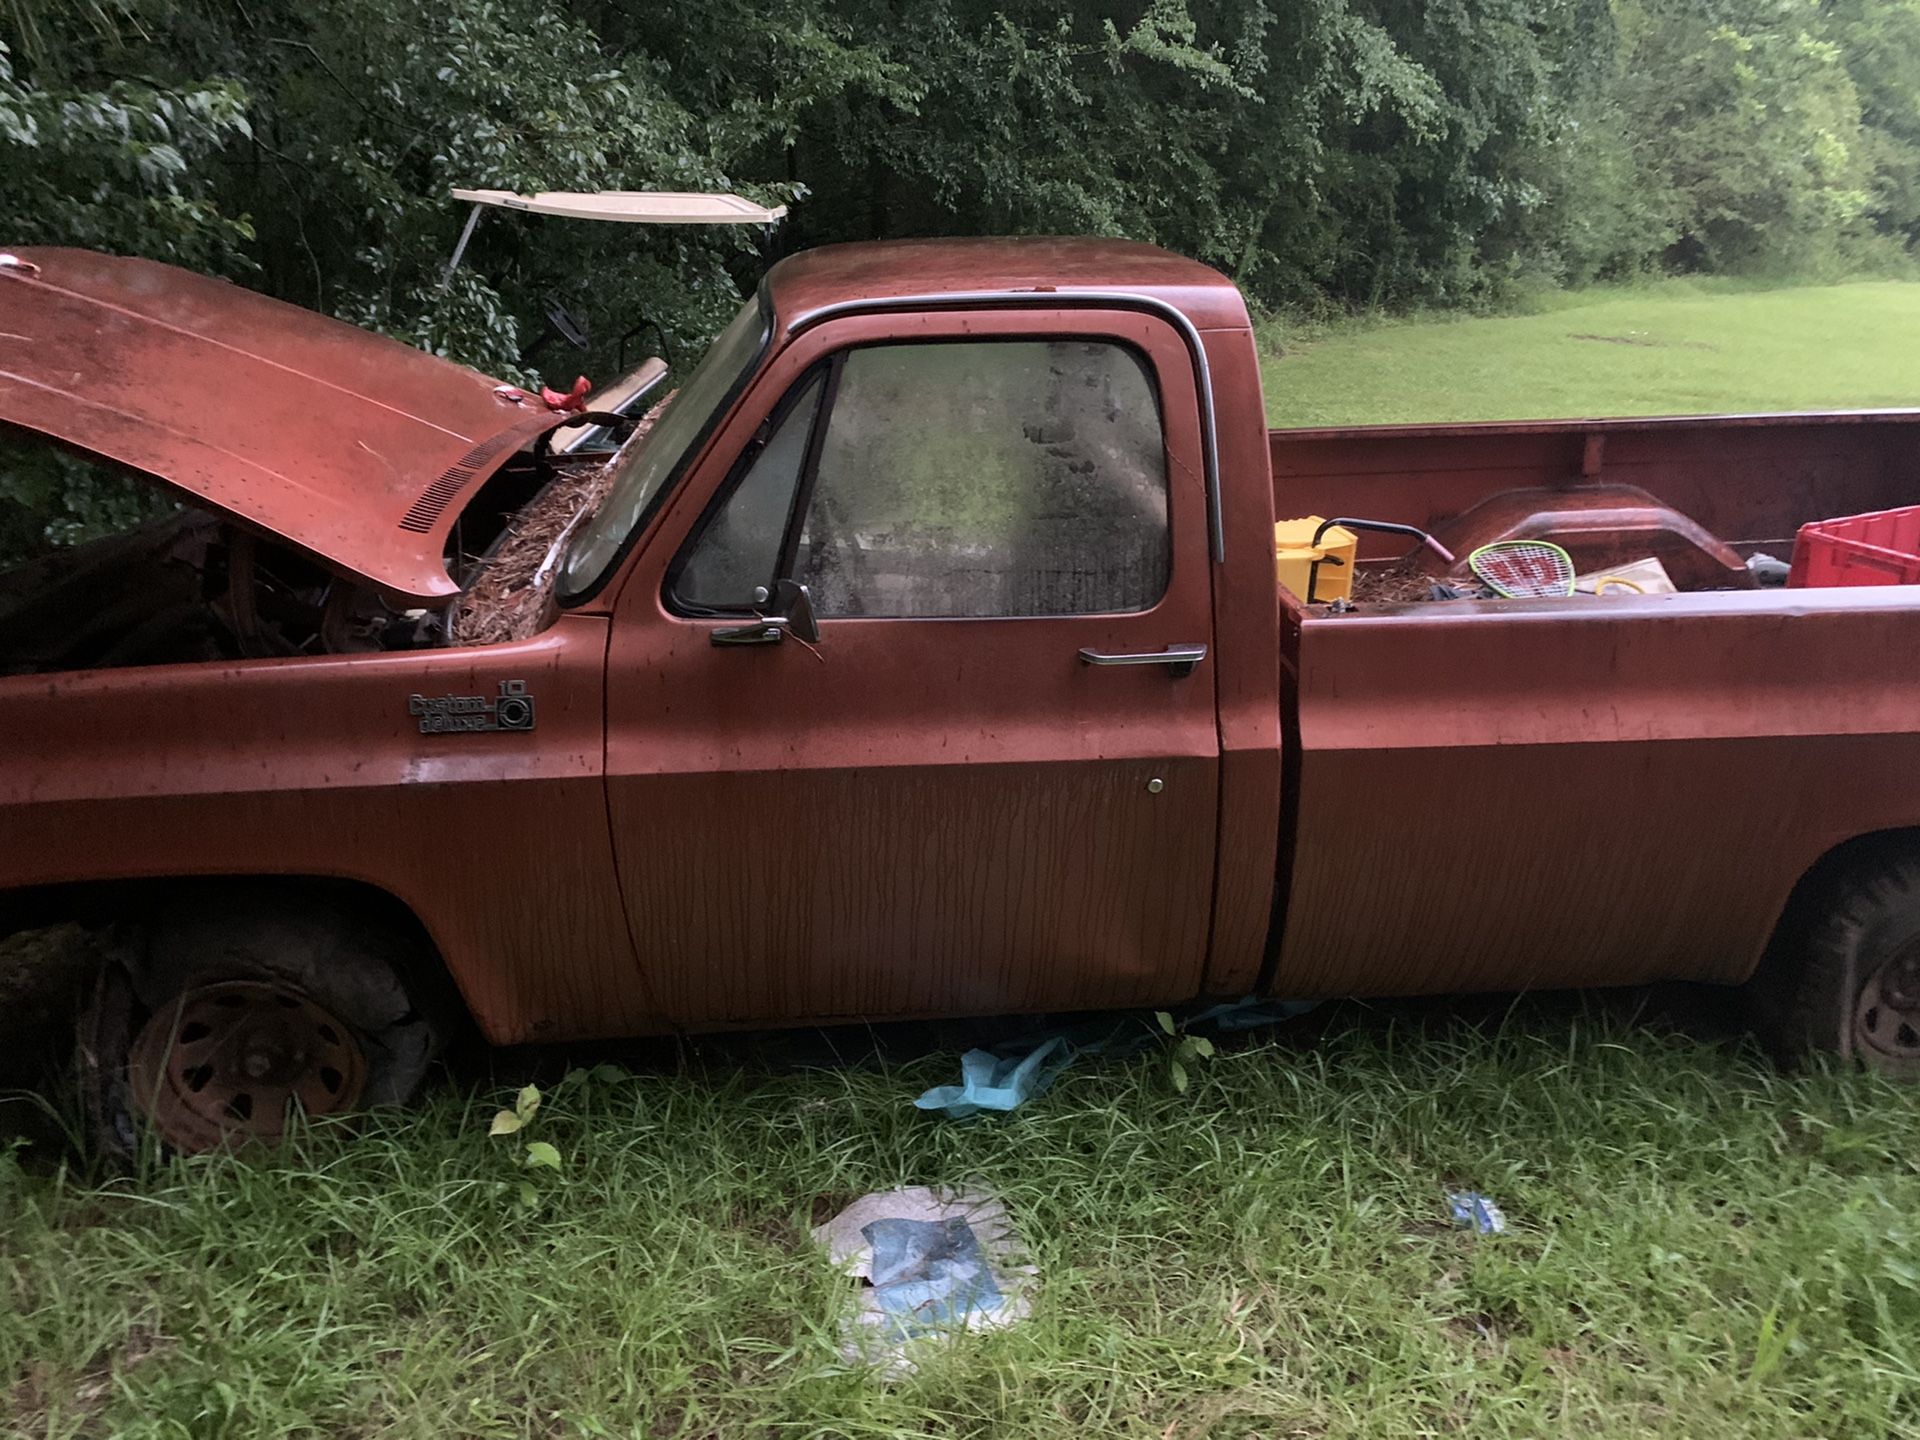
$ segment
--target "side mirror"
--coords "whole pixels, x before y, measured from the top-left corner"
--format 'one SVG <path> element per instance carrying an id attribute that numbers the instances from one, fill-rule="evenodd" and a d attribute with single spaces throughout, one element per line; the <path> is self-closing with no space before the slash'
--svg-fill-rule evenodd
<path id="1" fill-rule="evenodd" d="M 762 612 L 768 623 L 778 624 L 791 631 L 800 639 L 809 643 L 817 643 L 821 635 L 813 612 L 809 587 L 790 579 L 782 579 L 776 582 L 769 603 L 769 612 Z"/>
<path id="2" fill-rule="evenodd" d="M 789 631 L 805 643 L 817 643 L 820 637 L 808 588 L 790 579 L 783 579 L 775 583 L 771 595 L 762 588 L 755 593 L 757 620 L 749 625 L 725 627 L 711 631 L 711 643 L 721 646 L 775 644 Z"/>

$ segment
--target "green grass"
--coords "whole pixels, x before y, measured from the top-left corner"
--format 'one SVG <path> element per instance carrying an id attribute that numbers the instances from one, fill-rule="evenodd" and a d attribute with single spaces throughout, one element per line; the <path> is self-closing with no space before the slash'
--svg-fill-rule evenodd
<path id="1" fill-rule="evenodd" d="M 1533 314 L 1496 318 L 1398 321 L 1340 330 L 1320 338 L 1292 339 L 1282 325 L 1265 326 L 1268 422 L 1277 426 L 1899 406 L 1920 406 L 1920 282 L 1875 281 L 1802 288 L 1744 289 L 1713 282 L 1668 281 L 1559 296 Z"/>
<path id="2" fill-rule="evenodd" d="M 725 1053 L 710 1067 L 595 1081 L 549 1099 L 534 1130 L 566 1157 L 560 1174 L 515 1169 L 516 1143 L 485 1134 L 502 1089 L 444 1084 L 416 1114 L 382 1117 L 356 1137 L 327 1129 L 272 1157 L 174 1162 L 106 1186 L 0 1166 L 0 1376 L 4 1429 L 27 1435 L 988 1436 L 1891 1435 L 1920 1427 L 1920 1093 L 1854 1074 L 1779 1075 L 1746 1047 L 1631 1023 L 1617 1005 L 1529 1002 L 1493 1025 L 1419 1007 L 1335 1013 L 1317 1044 L 1283 1034 L 1205 1061 L 1185 1097 L 1169 1090 L 1164 1056 L 1082 1063 L 1045 1100 L 1010 1118 L 964 1126 L 913 1111 L 910 1096 L 954 1071 L 950 1055 L 887 1068 L 781 1073 Z M 967 1180 L 1005 1197 L 1043 1274 L 1035 1314 L 1014 1329 L 966 1338 L 907 1380 L 889 1384 L 841 1361 L 835 1336 L 849 1293 L 806 1242 L 809 1221 L 868 1189 Z M 1448 1226 L 1443 1192 L 1462 1184 L 1497 1196 L 1513 1225 L 1506 1235 L 1478 1238 Z M 523 1174 L 540 1190 L 531 1210 L 518 1197 Z"/>

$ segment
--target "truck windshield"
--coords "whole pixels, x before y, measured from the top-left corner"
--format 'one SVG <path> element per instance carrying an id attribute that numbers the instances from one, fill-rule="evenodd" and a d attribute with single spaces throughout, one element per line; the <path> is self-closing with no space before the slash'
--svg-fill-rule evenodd
<path id="1" fill-rule="evenodd" d="M 647 435 L 610 461 L 616 471 L 608 497 L 569 549 L 561 585 L 563 599 L 579 599 L 598 587 L 685 462 L 706 437 L 764 352 L 769 331 L 758 298 L 748 301 L 718 337 Z"/>

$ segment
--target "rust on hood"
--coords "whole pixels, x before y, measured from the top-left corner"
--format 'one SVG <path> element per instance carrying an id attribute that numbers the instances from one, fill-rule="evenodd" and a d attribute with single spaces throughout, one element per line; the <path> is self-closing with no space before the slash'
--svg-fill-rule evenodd
<path id="1" fill-rule="evenodd" d="M 139 471 L 248 526 L 310 552 L 334 569 L 401 602 L 439 604 L 459 593 L 442 560 L 446 536 L 463 506 L 517 448 L 562 418 L 484 375 L 340 321 L 165 264 L 68 249 L 18 248 L 0 258 L 0 420 Z"/>

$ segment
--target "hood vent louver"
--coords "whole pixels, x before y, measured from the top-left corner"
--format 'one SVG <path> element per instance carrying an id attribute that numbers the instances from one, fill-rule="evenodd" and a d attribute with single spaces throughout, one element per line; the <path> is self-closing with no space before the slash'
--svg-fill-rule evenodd
<path id="1" fill-rule="evenodd" d="M 532 417 L 530 421 L 495 434 L 473 446 L 426 487 L 401 518 L 399 529 L 422 534 L 429 532 L 462 490 L 481 472 L 493 468 L 488 464 L 505 449 L 519 446 L 532 434 L 554 426 L 563 417 L 541 415 Z"/>

